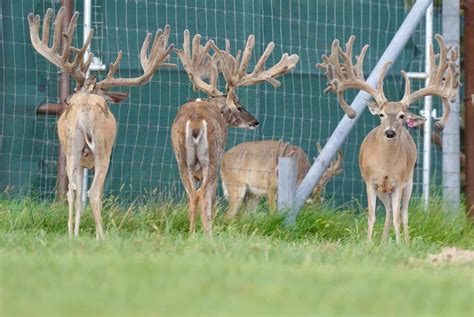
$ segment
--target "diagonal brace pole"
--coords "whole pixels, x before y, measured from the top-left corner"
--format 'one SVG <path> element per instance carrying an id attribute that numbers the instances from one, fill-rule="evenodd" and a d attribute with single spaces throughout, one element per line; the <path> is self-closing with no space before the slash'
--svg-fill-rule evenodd
<path id="1" fill-rule="evenodd" d="M 296 219 L 296 217 L 305 201 L 309 196 L 330 163 L 332 158 L 345 140 L 365 108 L 367 103 L 370 99 L 370 94 L 360 91 L 350 106 L 358 113 L 354 119 L 350 119 L 345 115 L 336 128 L 297 190 L 295 203 L 295 207 L 286 220 L 286 224 L 292 224 Z M 417 0 L 395 35 L 367 80 L 368 85 L 375 87 L 379 76 L 386 61 L 390 60 L 395 61 L 402 50 L 416 29 L 419 23 L 424 16 L 428 7 L 432 2 L 432 0 Z"/>

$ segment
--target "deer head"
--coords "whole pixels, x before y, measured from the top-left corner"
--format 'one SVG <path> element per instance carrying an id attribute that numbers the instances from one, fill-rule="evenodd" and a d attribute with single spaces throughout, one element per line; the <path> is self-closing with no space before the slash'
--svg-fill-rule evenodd
<path id="1" fill-rule="evenodd" d="M 385 136 L 389 139 L 393 139 L 405 121 L 410 128 L 422 123 L 425 119 L 408 111 L 409 105 L 424 97 L 430 95 L 441 97 L 444 107 L 444 113 L 442 119 L 436 123 L 439 129 L 443 129 L 448 117 L 450 108 L 449 102 L 456 98 L 459 85 L 459 71 L 456 61 L 458 57 L 458 49 L 447 48 L 442 35 L 436 34 L 435 38 L 440 48 L 440 54 L 435 55 L 431 45 L 430 52 L 431 67 L 427 86 L 412 93 L 410 81 L 405 71 L 400 72 L 405 80 L 405 93 L 403 98 L 398 102 L 388 101 L 383 92 L 383 83 L 386 73 L 392 62 L 388 60 L 384 65 L 375 88 L 366 83 L 363 72 L 363 61 L 369 45 L 364 46 L 354 65 L 352 59 L 352 48 L 356 36 L 351 36 L 346 44 L 346 51 L 342 51 L 336 38 L 333 42 L 330 56 L 322 55 L 323 63 L 315 65 L 326 70 L 325 74 L 328 79 L 328 85 L 324 92 L 335 92 L 342 108 L 350 118 L 354 118 L 356 114 L 344 99 L 344 92 L 348 89 L 357 89 L 365 91 L 373 97 L 374 101 L 369 103 L 369 109 L 372 114 L 380 116 L 385 132 Z"/>
<path id="2" fill-rule="evenodd" d="M 270 83 L 275 87 L 280 86 L 280 82 L 276 79 L 295 67 L 299 59 L 298 55 L 283 54 L 280 61 L 268 70 L 264 69 L 265 63 L 274 48 L 274 43 L 270 42 L 251 73 L 246 73 L 255 42 L 254 35 L 249 35 L 243 55 L 239 49 L 235 58 L 230 52 L 230 42 L 226 38 L 226 49 L 222 52 L 211 39 L 203 47 L 200 43 L 201 39 L 200 33 L 195 35 L 192 42 L 192 51 L 190 47 L 190 37 L 189 30 L 184 30 L 184 38 L 183 49 L 176 52 L 184 67 L 195 90 L 198 89 L 208 94 L 212 100 L 217 102 L 227 122 L 231 126 L 254 128 L 258 125 L 255 118 L 242 106 L 235 91 L 237 87 L 257 84 L 265 81 Z M 219 73 L 222 73 L 226 83 L 225 93 L 218 90 L 217 85 Z M 209 53 L 211 49 L 215 50 L 213 56 Z M 209 77 L 209 83 L 204 80 Z"/>

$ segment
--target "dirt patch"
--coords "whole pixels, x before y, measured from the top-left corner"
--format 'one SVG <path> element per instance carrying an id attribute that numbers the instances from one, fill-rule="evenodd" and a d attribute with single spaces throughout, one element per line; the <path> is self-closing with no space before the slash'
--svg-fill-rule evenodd
<path id="1" fill-rule="evenodd" d="M 470 263 L 474 262 L 474 250 L 465 250 L 454 247 L 445 247 L 439 253 L 435 254 L 429 254 L 426 260 L 427 261 L 434 264 L 461 264 Z"/>

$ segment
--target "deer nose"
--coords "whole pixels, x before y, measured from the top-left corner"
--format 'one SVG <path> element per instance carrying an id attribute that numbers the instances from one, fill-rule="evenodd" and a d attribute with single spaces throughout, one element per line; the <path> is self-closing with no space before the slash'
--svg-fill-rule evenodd
<path id="1" fill-rule="evenodd" d="M 254 121 L 249 124 L 250 128 L 255 129 L 259 126 L 259 122 L 256 120 Z"/>
<path id="2" fill-rule="evenodd" d="M 390 129 L 385 131 L 385 136 L 390 139 L 394 138 L 396 136 L 396 132 L 394 130 Z"/>

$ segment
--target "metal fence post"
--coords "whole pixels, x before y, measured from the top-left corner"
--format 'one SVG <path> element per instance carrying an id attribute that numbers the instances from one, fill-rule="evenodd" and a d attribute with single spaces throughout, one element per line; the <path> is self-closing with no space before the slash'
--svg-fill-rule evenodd
<path id="1" fill-rule="evenodd" d="M 450 104 L 451 111 L 446 125 L 442 133 L 443 145 L 443 161 L 442 165 L 443 171 L 443 196 L 444 200 L 448 205 L 450 210 L 459 211 L 460 203 L 460 110 L 459 93 L 457 99 Z M 460 5 L 459 0 L 450 0 L 448 1 L 443 1 L 442 7 L 443 9 L 443 35 L 447 45 L 453 47 L 459 47 L 460 39 Z"/>
<path id="2" fill-rule="evenodd" d="M 297 187 L 296 180 L 297 162 L 295 157 L 279 157 L 278 162 L 278 191 L 277 195 L 278 199 L 277 207 L 280 212 L 289 212 L 289 214 L 293 214 L 295 203 L 296 193 Z M 289 222 L 294 223 L 294 220 Z"/>
<path id="3" fill-rule="evenodd" d="M 432 126 L 432 96 L 426 96 L 424 99 L 424 115 L 426 119 L 423 128 L 424 129 L 423 136 L 423 167 L 422 190 L 423 195 L 424 209 L 427 210 L 429 203 L 430 196 L 431 164 L 431 148 Z M 433 4 L 431 4 L 426 12 L 425 23 L 426 27 L 425 34 L 425 85 L 428 85 L 428 74 L 430 70 L 431 63 L 430 58 L 430 47 L 432 46 L 433 28 Z"/>
<path id="4" fill-rule="evenodd" d="M 295 206 L 293 213 L 288 215 L 289 218 L 296 218 L 298 212 L 316 185 L 339 148 L 345 140 L 365 108 L 368 100 L 370 100 L 370 94 L 360 91 L 350 106 L 357 112 L 356 118 L 350 119 L 346 116 L 341 120 L 302 182 L 299 187 L 297 192 Z M 433 0 L 417 0 L 414 5 L 395 35 L 367 80 L 367 83 L 375 87 L 378 78 L 384 64 L 388 60 L 395 61 L 407 42 L 411 37 L 420 21 L 424 17 L 426 10 Z"/>

